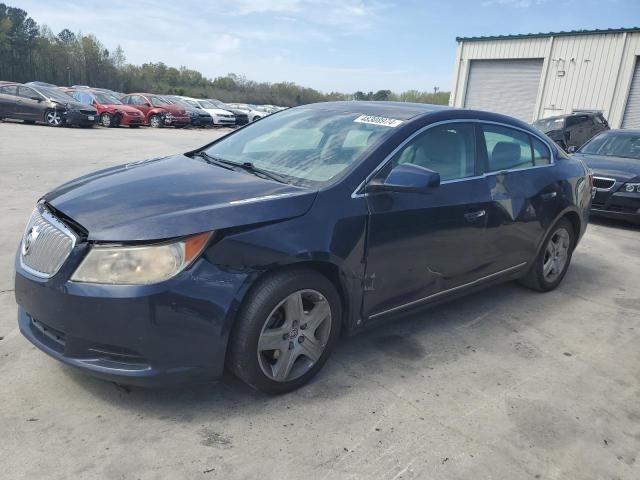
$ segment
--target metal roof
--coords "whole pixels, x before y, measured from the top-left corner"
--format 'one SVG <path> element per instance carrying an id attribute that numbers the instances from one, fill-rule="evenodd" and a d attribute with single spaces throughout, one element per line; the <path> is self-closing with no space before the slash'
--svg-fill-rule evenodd
<path id="1" fill-rule="evenodd" d="M 464 37 L 456 37 L 456 42 L 467 41 L 484 41 L 499 40 L 522 39 L 546 37 L 587 35 L 600 34 L 610 34 L 630 32 L 640 32 L 640 27 L 629 27 L 627 28 L 615 28 L 605 29 L 583 30 L 577 30 L 541 33 L 516 34 L 508 35 L 486 36 Z"/>

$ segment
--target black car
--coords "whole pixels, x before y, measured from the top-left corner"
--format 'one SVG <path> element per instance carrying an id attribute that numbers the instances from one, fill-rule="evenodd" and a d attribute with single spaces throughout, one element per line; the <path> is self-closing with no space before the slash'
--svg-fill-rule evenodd
<path id="1" fill-rule="evenodd" d="M 503 115 L 419 104 L 384 102 L 330 102 L 293 108 L 265 118 L 187 153 L 114 167 L 76 179 L 43 196 L 30 218 L 16 258 L 15 292 L 20 330 L 37 347 L 62 362 L 117 383 L 150 385 L 220 377 L 225 366 L 254 388 L 273 393 L 288 391 L 305 383 L 322 367 L 341 334 L 353 334 L 382 321 L 515 278 L 542 292 L 556 288 L 566 273 L 574 250 L 587 226 L 592 190 L 587 169 L 580 160 L 568 157 L 549 140 L 525 123 Z"/>
<path id="2" fill-rule="evenodd" d="M 592 214 L 611 218 L 620 219 L 640 224 L 640 130 L 611 130 L 600 134 L 579 149 L 574 155 L 593 170 L 593 182 L 596 189 L 596 193 L 592 203 Z"/>
<path id="3" fill-rule="evenodd" d="M 610 129 L 608 123 L 601 112 L 581 111 L 565 115 L 557 116 L 541 119 L 534 122 L 532 125 L 542 131 L 566 151 L 572 152 L 581 146 L 595 135 L 601 132 Z"/>
<path id="4" fill-rule="evenodd" d="M 201 109 L 196 108 L 185 100 L 175 96 L 164 96 L 163 98 L 173 104 L 178 105 L 184 109 L 189 117 L 190 117 L 191 125 L 195 127 L 212 127 L 214 123 L 212 116 L 205 111 Z"/>
<path id="5" fill-rule="evenodd" d="M 68 125 L 93 127 L 99 119 L 96 109 L 78 102 L 73 98 L 59 89 L 44 86 L 26 85 L 15 83 L 0 84 L 0 119 L 6 118 L 22 120 L 26 123 L 44 122 L 51 126 L 58 127 Z"/>

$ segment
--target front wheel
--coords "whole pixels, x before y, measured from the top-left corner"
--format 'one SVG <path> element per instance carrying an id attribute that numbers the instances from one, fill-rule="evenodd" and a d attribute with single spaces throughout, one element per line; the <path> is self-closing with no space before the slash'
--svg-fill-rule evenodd
<path id="1" fill-rule="evenodd" d="M 103 113 L 100 118 L 100 121 L 101 125 L 108 128 L 113 126 L 114 123 L 112 115 L 111 115 L 107 113 Z"/>
<path id="2" fill-rule="evenodd" d="M 333 284 L 325 277 L 311 270 L 292 270 L 267 277 L 251 290 L 241 308 L 230 340 L 227 366 L 244 382 L 261 391 L 273 394 L 284 393 L 295 389 L 306 383 L 322 368 L 338 338 L 342 315 L 340 299 Z"/>
<path id="3" fill-rule="evenodd" d="M 164 126 L 164 122 L 162 118 L 158 115 L 152 115 L 149 119 L 149 125 L 153 128 L 161 128 Z"/>
<path id="4" fill-rule="evenodd" d="M 568 270 L 576 240 L 573 226 L 567 219 L 563 218 L 555 224 L 545 241 L 542 248 L 528 272 L 520 281 L 524 285 L 535 290 L 543 292 L 549 291 L 555 289 L 560 283 Z"/>
<path id="5" fill-rule="evenodd" d="M 61 127 L 64 122 L 62 116 L 60 112 L 56 110 L 47 110 L 45 113 L 45 121 L 49 126 L 56 127 Z"/>

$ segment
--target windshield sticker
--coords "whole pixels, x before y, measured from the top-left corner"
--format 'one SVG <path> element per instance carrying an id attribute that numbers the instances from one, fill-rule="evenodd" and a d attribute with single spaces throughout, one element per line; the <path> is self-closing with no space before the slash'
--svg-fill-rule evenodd
<path id="1" fill-rule="evenodd" d="M 403 123 L 401 120 L 378 116 L 362 115 L 354 120 L 354 123 L 361 123 L 377 125 L 395 128 Z"/>

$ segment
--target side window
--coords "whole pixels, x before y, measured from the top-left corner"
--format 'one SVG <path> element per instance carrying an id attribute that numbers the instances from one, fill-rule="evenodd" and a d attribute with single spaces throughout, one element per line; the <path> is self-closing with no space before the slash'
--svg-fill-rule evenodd
<path id="1" fill-rule="evenodd" d="M 30 88 L 25 86 L 19 86 L 18 91 L 18 96 L 22 98 L 26 98 L 29 99 L 33 97 L 35 97 L 39 98 L 40 96 L 37 92 Z"/>
<path id="2" fill-rule="evenodd" d="M 530 167 L 534 165 L 532 150 L 528 134 L 506 127 L 490 125 L 482 125 L 488 158 L 488 171 L 492 172 L 504 170 L 515 169 Z"/>
<path id="3" fill-rule="evenodd" d="M 75 92 L 74 97 L 76 100 L 83 104 L 90 105 L 91 105 L 92 101 L 92 99 L 90 95 L 89 95 L 85 92 Z"/>
<path id="4" fill-rule="evenodd" d="M 416 137 L 395 154 L 391 162 L 392 167 L 405 163 L 412 163 L 439 173 L 442 181 L 451 180 L 475 176 L 475 130 L 473 124 L 453 123 L 430 128 Z"/>
<path id="5" fill-rule="evenodd" d="M 147 102 L 140 96 L 135 95 L 127 98 L 129 98 L 129 103 L 133 105 L 143 105 Z"/>
<path id="6" fill-rule="evenodd" d="M 15 85 L 7 85 L 9 86 L 4 86 L 0 87 L 0 94 L 11 95 L 17 95 L 17 86 Z"/>
<path id="7" fill-rule="evenodd" d="M 567 128 L 576 127 L 583 127 L 587 126 L 591 123 L 588 116 L 584 115 L 577 115 L 575 116 L 570 116 L 566 118 L 566 124 Z"/>
<path id="8" fill-rule="evenodd" d="M 124 104 L 130 104 L 130 97 L 128 96 L 121 98 L 121 102 Z"/>
<path id="9" fill-rule="evenodd" d="M 542 142 L 538 139 L 534 137 L 530 137 L 533 151 L 534 161 L 535 166 L 547 165 L 551 163 L 551 153 L 549 147 Z"/>
<path id="10" fill-rule="evenodd" d="M 606 124 L 603 116 L 601 115 L 603 114 L 598 114 L 593 117 L 594 121 L 598 126 Z"/>

